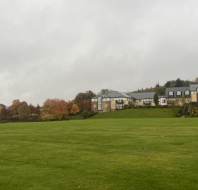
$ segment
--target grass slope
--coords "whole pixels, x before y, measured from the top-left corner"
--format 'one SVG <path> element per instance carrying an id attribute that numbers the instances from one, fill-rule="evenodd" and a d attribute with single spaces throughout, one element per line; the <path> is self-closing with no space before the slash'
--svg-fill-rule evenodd
<path id="1" fill-rule="evenodd" d="M 5 190 L 78 190 L 160 190 L 198 190 L 198 153 L 197 149 L 198 145 L 198 119 L 181 119 L 177 118 L 167 119 L 150 119 L 120 119 L 72 121 L 64 122 L 31 123 L 3 124 L 0 125 L 0 189 Z"/>
<path id="2" fill-rule="evenodd" d="M 94 116 L 95 119 L 112 118 L 169 118 L 176 117 L 177 111 L 178 113 L 178 108 L 139 108 L 137 109 L 130 109 L 118 111 L 114 112 L 100 113 Z"/>

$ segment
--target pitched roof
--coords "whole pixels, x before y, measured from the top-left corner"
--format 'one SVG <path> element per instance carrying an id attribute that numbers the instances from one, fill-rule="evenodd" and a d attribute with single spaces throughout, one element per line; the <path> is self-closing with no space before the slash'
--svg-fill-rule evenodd
<path id="1" fill-rule="evenodd" d="M 191 85 L 190 86 L 190 90 L 193 91 L 197 91 L 198 87 L 198 84 L 193 84 Z"/>
<path id="2" fill-rule="evenodd" d="M 118 91 L 110 90 L 104 89 L 106 90 L 101 90 L 101 92 L 97 94 L 96 98 L 97 97 L 108 98 L 128 98 L 128 95 L 124 93 Z"/>
<path id="3" fill-rule="evenodd" d="M 175 92 L 180 91 L 184 92 L 191 89 L 189 88 L 191 87 L 174 87 L 170 88 L 166 88 L 166 96 L 167 94 L 167 93 L 171 91 Z"/>
<path id="4" fill-rule="evenodd" d="M 167 96 L 163 95 L 159 96 L 157 97 L 159 98 L 167 98 Z"/>
<path id="5" fill-rule="evenodd" d="M 128 95 L 132 98 L 139 100 L 146 99 L 153 99 L 155 95 L 155 92 L 136 92 L 138 93 L 134 92 L 130 92 L 126 94 Z"/>

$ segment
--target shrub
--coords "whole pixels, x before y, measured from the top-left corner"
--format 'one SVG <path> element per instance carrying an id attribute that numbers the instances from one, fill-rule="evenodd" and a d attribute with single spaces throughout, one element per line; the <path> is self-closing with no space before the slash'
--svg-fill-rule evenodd
<path id="1" fill-rule="evenodd" d="M 186 104 L 179 110 L 178 115 L 179 116 L 195 117 L 198 117 L 198 103 L 189 103 L 191 104 Z"/>
<path id="2" fill-rule="evenodd" d="M 85 111 L 81 113 L 81 114 L 84 120 L 85 119 L 89 118 L 95 115 L 97 113 L 93 112 Z"/>

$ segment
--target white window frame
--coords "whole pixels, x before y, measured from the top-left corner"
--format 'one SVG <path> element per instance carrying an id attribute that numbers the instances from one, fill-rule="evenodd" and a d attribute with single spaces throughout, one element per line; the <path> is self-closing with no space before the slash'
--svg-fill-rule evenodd
<path id="1" fill-rule="evenodd" d="M 188 90 L 185 91 L 185 96 L 189 96 L 190 95 L 190 91 Z"/>
<path id="2" fill-rule="evenodd" d="M 182 91 L 177 91 L 176 94 L 178 96 L 182 96 Z"/>

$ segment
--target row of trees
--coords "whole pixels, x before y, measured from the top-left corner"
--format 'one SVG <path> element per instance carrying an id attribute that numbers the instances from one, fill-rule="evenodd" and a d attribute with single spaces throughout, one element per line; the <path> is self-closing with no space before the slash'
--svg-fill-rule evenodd
<path id="1" fill-rule="evenodd" d="M 11 106 L 7 107 L 5 105 L 1 104 L 0 107 L 0 120 L 6 121 L 7 120 L 15 121 L 18 120 L 31 120 L 35 119 L 35 120 L 39 118 L 40 114 L 40 107 L 38 106 L 36 107 L 32 105 L 28 105 L 25 101 L 14 100 Z"/>
<path id="2" fill-rule="evenodd" d="M 69 117 L 69 116 L 78 114 L 80 111 L 80 109 L 78 105 L 73 102 L 67 102 L 63 100 L 55 99 L 48 99 L 44 104 L 41 110 L 41 119 L 44 120 L 61 120 L 68 119 Z"/>
<path id="3" fill-rule="evenodd" d="M 77 115 L 88 116 L 91 112 L 91 98 L 96 95 L 93 92 L 89 91 L 84 93 L 79 93 L 73 101 L 66 102 L 65 100 L 57 99 L 49 99 L 45 101 L 42 107 L 38 105 L 36 106 L 30 105 L 26 102 L 25 101 L 15 100 L 13 101 L 11 106 L 6 106 L 2 104 L 0 104 L 0 121 L 31 121 L 52 120 L 61 120 L 68 119 Z"/>

